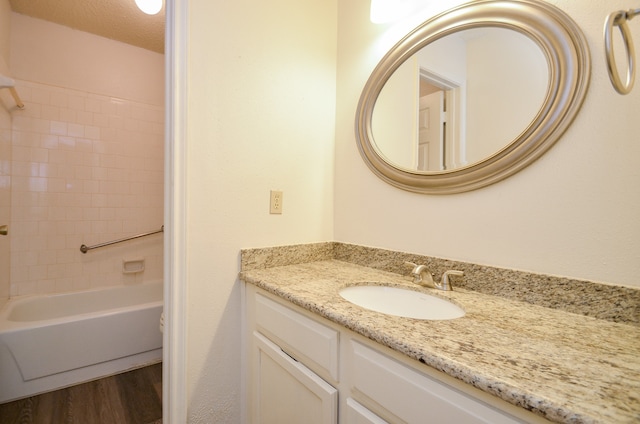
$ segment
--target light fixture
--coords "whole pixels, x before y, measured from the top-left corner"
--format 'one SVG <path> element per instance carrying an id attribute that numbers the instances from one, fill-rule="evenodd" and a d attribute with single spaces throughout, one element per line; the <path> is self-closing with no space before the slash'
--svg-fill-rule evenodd
<path id="1" fill-rule="evenodd" d="M 378 24 L 396 21 L 407 16 L 423 7 L 424 7 L 425 0 L 371 0 L 370 17 L 371 22 Z"/>
<path id="2" fill-rule="evenodd" d="M 147 14 L 152 15 L 159 13 L 162 8 L 163 4 L 163 0 L 135 0 L 136 4 L 140 10 Z"/>

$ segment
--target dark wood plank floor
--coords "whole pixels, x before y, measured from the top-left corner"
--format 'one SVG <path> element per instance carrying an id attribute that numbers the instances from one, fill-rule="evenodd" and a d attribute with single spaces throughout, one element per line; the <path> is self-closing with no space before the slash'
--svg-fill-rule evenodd
<path id="1" fill-rule="evenodd" d="M 0 405 L 0 424 L 162 424 L 162 365 L 160 363 L 135 370 L 71 387 L 7 403 Z"/>

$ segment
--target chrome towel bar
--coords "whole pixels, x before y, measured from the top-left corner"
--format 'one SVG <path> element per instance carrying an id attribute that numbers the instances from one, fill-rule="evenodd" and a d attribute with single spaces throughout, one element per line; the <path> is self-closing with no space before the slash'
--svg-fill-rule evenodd
<path id="1" fill-rule="evenodd" d="M 0 89 L 4 88 L 8 88 L 16 104 L 18 109 L 24 109 L 25 105 L 20 98 L 15 88 L 15 80 L 4 75 L 0 74 Z"/>
<path id="2" fill-rule="evenodd" d="M 164 230 L 164 225 L 159 230 L 140 234 L 133 236 L 120 239 L 112 241 L 102 243 L 91 246 L 87 246 L 83 243 L 80 247 L 80 251 L 85 254 L 90 250 L 118 243 L 135 239 L 163 232 Z"/>
<path id="3" fill-rule="evenodd" d="M 630 9 L 626 11 L 621 10 L 609 14 L 605 22 L 604 33 L 605 55 L 609 77 L 614 88 L 617 92 L 624 95 L 629 93 L 633 87 L 635 79 L 635 52 L 631 33 L 627 24 L 633 17 L 640 14 L 640 8 L 638 9 Z M 622 83 L 615 60 L 612 42 L 613 26 L 618 26 L 621 33 L 627 56 L 627 66 L 626 81 Z"/>

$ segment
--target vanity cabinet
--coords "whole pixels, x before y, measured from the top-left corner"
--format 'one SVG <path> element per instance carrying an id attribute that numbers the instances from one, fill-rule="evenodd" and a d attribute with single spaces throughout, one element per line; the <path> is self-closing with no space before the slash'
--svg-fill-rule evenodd
<path id="1" fill-rule="evenodd" d="M 326 380 L 336 383 L 338 378 L 338 331 L 326 326 L 287 307 L 259 293 L 252 293 L 247 300 L 247 311 L 249 344 L 249 422 L 256 424 L 306 423 L 321 424 L 334 424 L 338 422 L 338 390 Z"/>
<path id="2" fill-rule="evenodd" d="M 252 424 L 279 423 L 330 423 L 363 424 L 404 423 L 485 423 L 489 424 L 538 423 L 547 421 L 523 409 L 514 406 L 419 363 L 325 319 L 287 302 L 250 284 L 246 284 L 244 294 L 248 356 L 247 391 L 248 422 Z"/>

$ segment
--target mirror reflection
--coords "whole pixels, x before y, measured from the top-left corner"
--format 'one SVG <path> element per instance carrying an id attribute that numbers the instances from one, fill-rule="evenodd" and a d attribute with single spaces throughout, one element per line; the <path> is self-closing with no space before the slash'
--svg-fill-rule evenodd
<path id="1" fill-rule="evenodd" d="M 530 126 L 538 114 L 549 93 L 549 66 L 542 50 L 531 38 L 515 30 L 496 27 L 480 27 L 457 32 L 430 43 L 408 59 L 397 69 L 385 84 L 376 100 L 371 119 L 371 128 L 375 147 L 379 154 L 392 165 L 405 170 L 433 173 L 456 169 L 482 161 L 500 151 L 511 143 Z"/>

